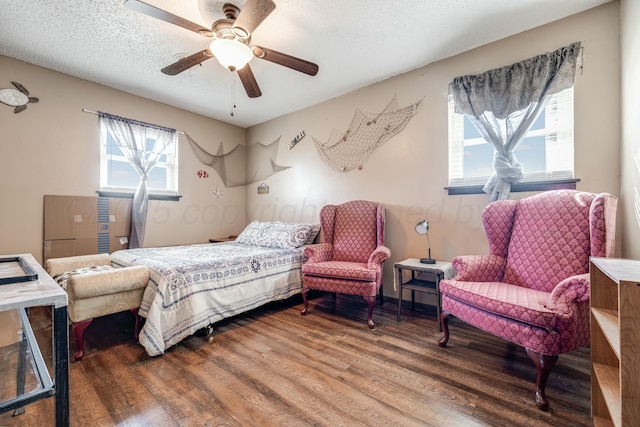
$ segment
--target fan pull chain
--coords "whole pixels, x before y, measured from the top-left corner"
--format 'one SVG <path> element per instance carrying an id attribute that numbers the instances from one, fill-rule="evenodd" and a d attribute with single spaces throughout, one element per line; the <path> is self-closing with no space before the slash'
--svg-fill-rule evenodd
<path id="1" fill-rule="evenodd" d="M 236 79 L 234 73 L 231 73 L 232 79 L 232 109 L 230 114 L 233 118 L 234 114 L 234 112 L 236 108 L 236 100 L 235 96 L 236 88 Z"/>

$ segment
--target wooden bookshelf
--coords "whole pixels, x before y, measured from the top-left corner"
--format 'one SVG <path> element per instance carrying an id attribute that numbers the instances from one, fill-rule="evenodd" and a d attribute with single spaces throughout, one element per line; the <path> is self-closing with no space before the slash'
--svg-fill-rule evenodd
<path id="1" fill-rule="evenodd" d="M 603 426 L 628 427 L 640 425 L 640 261 L 608 258 L 592 258 L 590 268 L 591 290 L 591 348 L 592 370 L 591 380 L 592 398 L 592 416 L 596 427 Z"/>

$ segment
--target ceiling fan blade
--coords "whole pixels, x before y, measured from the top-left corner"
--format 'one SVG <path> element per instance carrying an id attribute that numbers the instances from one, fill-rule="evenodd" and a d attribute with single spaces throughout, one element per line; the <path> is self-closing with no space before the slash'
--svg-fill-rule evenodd
<path id="1" fill-rule="evenodd" d="M 256 57 L 272 62 L 312 76 L 316 75 L 319 69 L 318 65 L 314 63 L 273 50 L 259 46 L 253 46 L 253 52 Z"/>
<path id="2" fill-rule="evenodd" d="M 250 35 L 276 7 L 275 3 L 271 0 L 248 0 L 238 16 L 233 25 L 234 30 L 237 33 L 237 29 L 240 28 L 247 34 L 238 34 L 243 37 Z"/>
<path id="3" fill-rule="evenodd" d="M 237 71 L 239 77 L 246 91 L 249 98 L 253 98 L 260 97 L 262 94 L 254 75 L 251 69 L 248 64 L 242 68 Z"/>
<path id="4" fill-rule="evenodd" d="M 125 0 L 125 6 L 129 9 L 166 22 L 179 26 L 207 37 L 212 37 L 213 35 L 210 28 L 203 27 L 203 26 L 163 10 L 139 0 Z"/>
<path id="5" fill-rule="evenodd" d="M 179 59 L 178 61 L 165 67 L 161 71 L 162 73 L 173 76 L 178 74 L 190 68 L 203 62 L 208 59 L 213 57 L 213 54 L 207 49 L 203 50 L 195 53 L 187 57 Z"/>

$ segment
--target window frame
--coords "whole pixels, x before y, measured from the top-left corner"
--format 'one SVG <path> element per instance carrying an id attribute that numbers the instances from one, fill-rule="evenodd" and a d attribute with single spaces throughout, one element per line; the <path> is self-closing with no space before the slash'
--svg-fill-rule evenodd
<path id="1" fill-rule="evenodd" d="M 453 165 L 461 175 L 464 166 L 460 163 L 464 160 L 464 114 L 455 113 L 452 96 L 448 97 L 448 119 L 449 185 L 443 188 L 451 195 L 472 194 L 484 194 L 483 187 L 490 177 L 456 178 L 452 178 L 452 162 L 456 161 L 458 164 Z M 541 171 L 525 174 L 523 181 L 511 185 L 511 192 L 542 191 L 561 189 L 576 189 L 576 184 L 581 180 L 575 177 L 575 168 L 574 159 L 575 141 L 573 128 L 575 115 L 573 99 L 574 95 L 574 85 L 558 94 L 570 99 L 561 101 L 570 103 L 571 108 L 564 113 L 571 113 L 572 118 L 570 127 L 572 164 L 571 170 Z M 540 129 L 527 132 L 527 137 L 535 136 L 541 134 Z M 559 133 L 558 128 L 554 131 L 542 133 L 545 137 Z M 561 131 L 566 132 L 568 128 L 564 127 Z"/>
<path id="2" fill-rule="evenodd" d="M 109 140 L 110 138 L 113 144 L 117 144 L 112 136 L 106 126 L 100 125 L 100 188 L 97 192 L 100 197 L 133 198 L 137 187 L 130 187 L 108 184 L 109 174 L 109 163 L 114 162 L 126 163 L 129 167 L 133 167 L 128 159 L 123 155 L 108 154 Z M 148 195 L 150 200 L 165 200 L 178 201 L 181 197 L 178 192 L 179 180 L 179 168 L 178 139 L 177 134 L 175 134 L 172 143 L 165 148 L 166 161 L 160 161 L 151 169 L 153 170 L 159 167 L 166 170 L 167 183 L 167 187 L 163 189 L 148 187 Z M 157 141 L 153 136 L 153 127 L 149 127 L 151 134 L 147 136 L 147 140 L 151 139 Z"/>

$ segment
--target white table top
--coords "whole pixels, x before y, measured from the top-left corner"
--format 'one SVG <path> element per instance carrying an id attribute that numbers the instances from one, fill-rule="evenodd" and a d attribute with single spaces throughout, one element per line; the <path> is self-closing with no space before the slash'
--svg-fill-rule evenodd
<path id="1" fill-rule="evenodd" d="M 402 261 L 399 261 L 394 264 L 395 267 L 410 268 L 416 270 L 441 270 L 444 274 L 444 279 L 449 279 L 455 276 L 455 271 L 451 262 L 439 261 L 436 260 L 436 264 L 427 264 L 421 263 L 419 259 L 415 258 L 409 258 Z"/>
<path id="2" fill-rule="evenodd" d="M 55 306 L 55 308 L 63 307 L 68 305 L 68 298 L 66 293 L 47 273 L 31 254 L 14 254 L 10 255 L 0 255 L 0 258 L 9 257 L 21 257 L 27 261 L 32 268 L 38 275 L 38 280 L 27 282 L 0 285 L 0 311 L 25 307 L 44 306 Z"/>
<path id="3" fill-rule="evenodd" d="M 439 261 L 436 260 L 436 264 L 429 264 L 421 263 L 419 259 L 415 258 L 409 258 L 402 261 L 399 261 L 394 264 L 394 268 L 405 268 L 417 271 L 429 271 L 438 270 L 443 272 L 443 279 L 451 279 L 457 274 L 451 262 Z M 398 289 L 396 281 L 396 274 L 394 274 L 394 290 L 397 291 Z"/>

